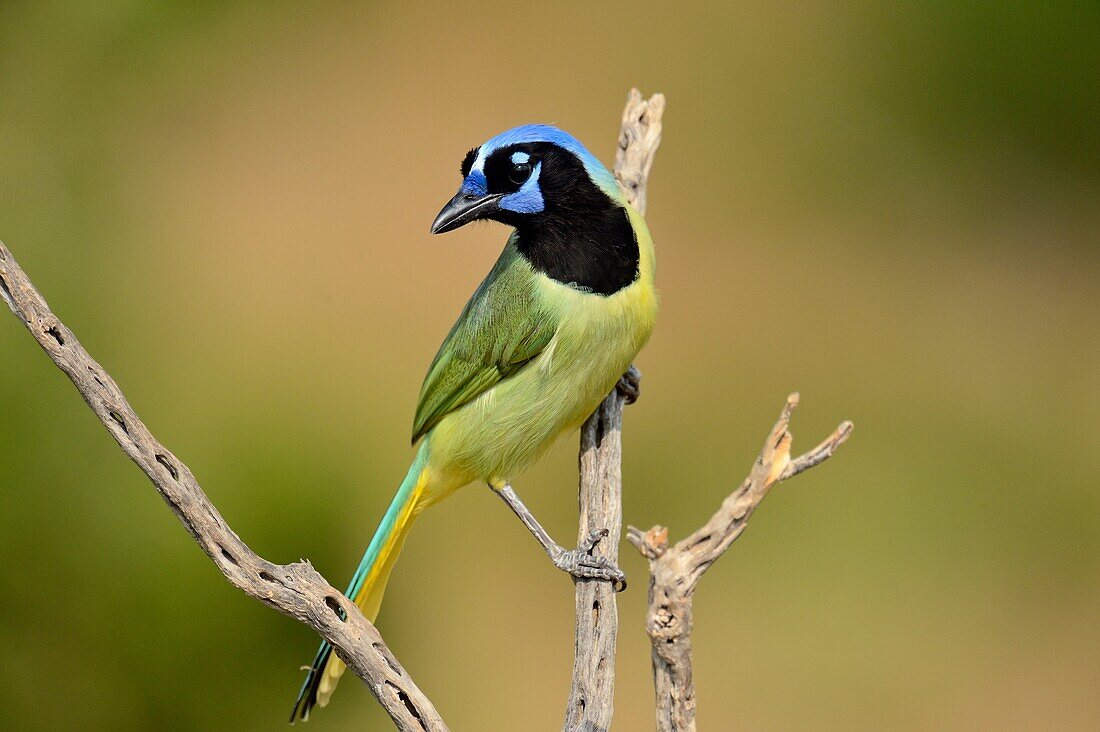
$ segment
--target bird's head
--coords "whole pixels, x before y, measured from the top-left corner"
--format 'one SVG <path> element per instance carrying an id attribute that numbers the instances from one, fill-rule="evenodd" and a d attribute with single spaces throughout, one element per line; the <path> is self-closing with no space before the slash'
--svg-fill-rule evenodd
<path id="1" fill-rule="evenodd" d="M 468 152 L 461 166 L 463 181 L 458 192 L 443 208 L 432 224 L 431 233 L 436 234 L 454 230 L 474 220 L 493 220 L 521 228 L 543 219 L 582 215 L 588 206 L 624 205 L 622 193 L 613 176 L 578 140 L 558 128 L 548 125 L 525 125 L 503 132 Z"/>

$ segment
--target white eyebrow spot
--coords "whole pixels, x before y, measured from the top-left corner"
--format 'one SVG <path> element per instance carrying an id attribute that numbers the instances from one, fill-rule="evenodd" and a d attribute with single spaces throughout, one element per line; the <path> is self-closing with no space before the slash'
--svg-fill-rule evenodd
<path id="1" fill-rule="evenodd" d="M 530 159 L 530 155 L 524 152 L 520 152 L 516 151 L 511 156 L 511 162 L 515 165 L 523 164 L 528 163 Z"/>

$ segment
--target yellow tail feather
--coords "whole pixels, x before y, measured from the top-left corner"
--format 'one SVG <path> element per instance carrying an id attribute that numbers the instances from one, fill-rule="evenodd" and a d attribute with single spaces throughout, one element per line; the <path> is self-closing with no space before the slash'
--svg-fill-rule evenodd
<path id="1" fill-rule="evenodd" d="M 391 572 L 400 554 L 409 531 L 416 517 L 428 503 L 427 489 L 429 480 L 429 471 L 426 466 L 421 469 L 409 498 L 402 506 L 391 531 L 369 571 L 362 586 L 353 600 L 372 623 L 376 620 Z M 329 657 L 318 686 L 316 703 L 322 707 L 326 706 L 346 668 L 345 664 L 334 654 Z"/>

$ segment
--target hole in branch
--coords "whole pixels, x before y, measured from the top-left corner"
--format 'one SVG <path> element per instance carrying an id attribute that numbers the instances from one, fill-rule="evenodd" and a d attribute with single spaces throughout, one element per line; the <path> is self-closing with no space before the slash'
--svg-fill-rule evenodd
<path id="1" fill-rule="evenodd" d="M 386 680 L 386 685 L 392 688 L 399 699 L 411 715 L 420 725 L 422 729 L 427 729 L 421 715 L 406 692 L 390 681 Z"/>
<path id="2" fill-rule="evenodd" d="M 336 597 L 330 595 L 324 598 L 325 603 L 329 608 L 342 622 L 346 622 L 346 614 Z"/>
<path id="3" fill-rule="evenodd" d="M 224 547 L 219 544 L 220 553 L 226 560 L 235 566 L 240 566 L 239 563 L 233 555 Z"/>
<path id="4" fill-rule="evenodd" d="M 64 346 L 65 342 L 63 337 L 58 327 L 55 325 L 47 329 L 46 328 L 46 333 L 53 337 L 59 346 Z"/>
<path id="5" fill-rule="evenodd" d="M 155 458 L 157 462 L 163 465 L 171 475 L 173 479 L 178 481 L 179 477 L 179 473 L 177 469 L 168 459 L 164 454 L 156 454 Z"/>
<path id="6" fill-rule="evenodd" d="M 14 308 L 15 304 L 14 298 L 7 284 L 2 277 L 0 279 L 0 290 L 3 294 L 3 299 L 10 303 Z"/>
<path id="7" fill-rule="evenodd" d="M 277 583 L 276 578 L 267 571 L 261 571 L 258 576 L 263 580 L 270 583 Z"/>
<path id="8" fill-rule="evenodd" d="M 121 414 L 114 410 L 110 410 L 109 413 L 110 417 L 121 427 L 123 431 L 129 434 L 127 426 Z"/>

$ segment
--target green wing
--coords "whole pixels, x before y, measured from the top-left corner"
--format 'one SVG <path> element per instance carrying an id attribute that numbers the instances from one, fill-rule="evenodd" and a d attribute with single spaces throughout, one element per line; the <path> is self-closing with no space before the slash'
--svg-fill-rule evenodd
<path id="1" fill-rule="evenodd" d="M 422 386 L 413 426 L 414 443 L 450 412 L 475 399 L 484 392 L 516 372 L 543 351 L 557 330 L 557 318 L 538 306 L 536 294 L 536 274 L 516 250 L 511 239 L 493 269 L 475 292 L 435 356 Z"/>

